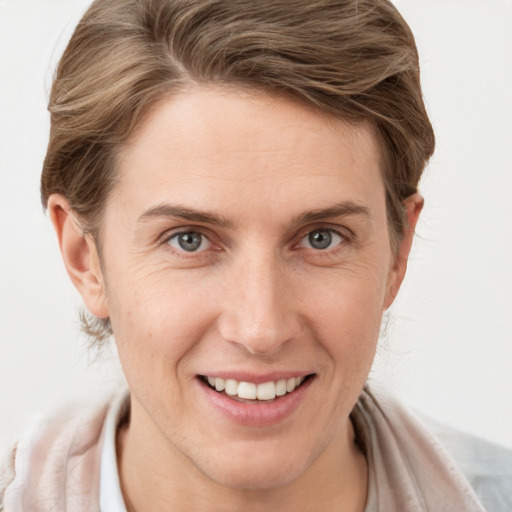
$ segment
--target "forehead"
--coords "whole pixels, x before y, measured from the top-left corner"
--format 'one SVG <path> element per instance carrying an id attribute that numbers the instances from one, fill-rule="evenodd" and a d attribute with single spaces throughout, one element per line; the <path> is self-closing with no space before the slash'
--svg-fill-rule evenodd
<path id="1" fill-rule="evenodd" d="M 282 210 L 284 203 L 297 209 L 306 201 L 311 208 L 320 208 L 343 199 L 370 202 L 382 202 L 383 190 L 379 145 L 372 129 L 364 124 L 356 125 L 329 118 L 294 100 L 260 93 L 207 88 L 192 90 L 162 101 L 154 107 L 121 151 L 118 162 L 119 180 L 113 192 L 113 199 L 121 198 L 135 208 L 142 209 L 160 202 L 184 202 L 189 206 L 226 206 L 229 202 L 248 205 L 257 200 L 271 211 Z"/>

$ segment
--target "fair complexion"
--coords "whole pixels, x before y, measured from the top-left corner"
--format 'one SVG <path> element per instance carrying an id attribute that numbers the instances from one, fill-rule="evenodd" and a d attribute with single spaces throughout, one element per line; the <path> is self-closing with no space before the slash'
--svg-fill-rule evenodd
<path id="1" fill-rule="evenodd" d="M 412 196 L 405 205 L 410 225 L 395 252 L 391 251 L 378 143 L 372 129 L 329 119 L 290 99 L 210 88 L 195 89 L 158 104 L 119 154 L 119 177 L 105 209 L 100 232 L 101 261 L 91 236 L 82 234 L 64 196 L 52 195 L 48 204 L 69 273 L 93 315 L 111 318 L 122 366 L 131 391 L 131 420 L 118 434 L 118 458 L 122 487 L 128 510 L 290 511 L 364 510 L 367 485 L 367 463 L 354 444 L 354 434 L 349 415 L 364 385 L 373 360 L 383 311 L 390 306 L 402 281 L 416 221 L 422 206 L 421 196 Z M 294 389 L 283 396 L 283 379 Z M 214 390 L 228 384 L 230 393 Z M 261 400 L 251 398 L 259 388 Z"/>

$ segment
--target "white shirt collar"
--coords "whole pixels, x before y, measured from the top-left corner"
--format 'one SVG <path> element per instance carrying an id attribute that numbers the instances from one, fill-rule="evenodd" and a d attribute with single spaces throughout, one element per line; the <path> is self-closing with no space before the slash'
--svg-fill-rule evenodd
<path id="1" fill-rule="evenodd" d="M 110 408 L 105 421 L 103 447 L 102 446 L 100 473 L 100 512 L 127 512 L 122 495 L 117 464 L 116 447 L 116 433 L 119 422 L 126 412 L 126 408 L 129 403 L 125 394 L 124 398 Z"/>

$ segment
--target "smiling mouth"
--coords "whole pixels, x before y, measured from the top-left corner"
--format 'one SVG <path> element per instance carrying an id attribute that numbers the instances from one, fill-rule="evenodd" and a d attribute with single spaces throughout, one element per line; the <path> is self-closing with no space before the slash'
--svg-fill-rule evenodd
<path id="1" fill-rule="evenodd" d="M 275 381 L 270 381 L 258 384 L 232 379 L 226 379 L 208 376 L 199 376 L 210 388 L 231 398 L 238 401 L 252 403 L 264 402 L 269 403 L 278 398 L 293 392 L 307 381 L 315 377 L 313 373 L 309 375 L 300 377 L 294 377 L 287 379 L 282 379 Z"/>

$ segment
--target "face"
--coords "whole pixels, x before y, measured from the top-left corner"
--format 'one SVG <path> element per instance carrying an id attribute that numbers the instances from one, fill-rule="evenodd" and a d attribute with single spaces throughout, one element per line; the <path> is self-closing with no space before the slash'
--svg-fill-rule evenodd
<path id="1" fill-rule="evenodd" d="M 256 489 L 283 485 L 314 469 L 334 445 L 342 450 L 350 430 L 349 415 L 365 383 L 375 352 L 382 314 L 391 301 L 398 273 L 390 246 L 378 144 L 371 129 L 328 119 L 289 99 L 215 89 L 197 89 L 159 104 L 123 150 L 119 162 L 119 179 L 107 204 L 101 232 L 103 282 L 102 313 L 111 318 L 121 362 L 132 393 L 131 436 L 168 461 L 178 461 L 211 480 L 224 485 Z"/>

